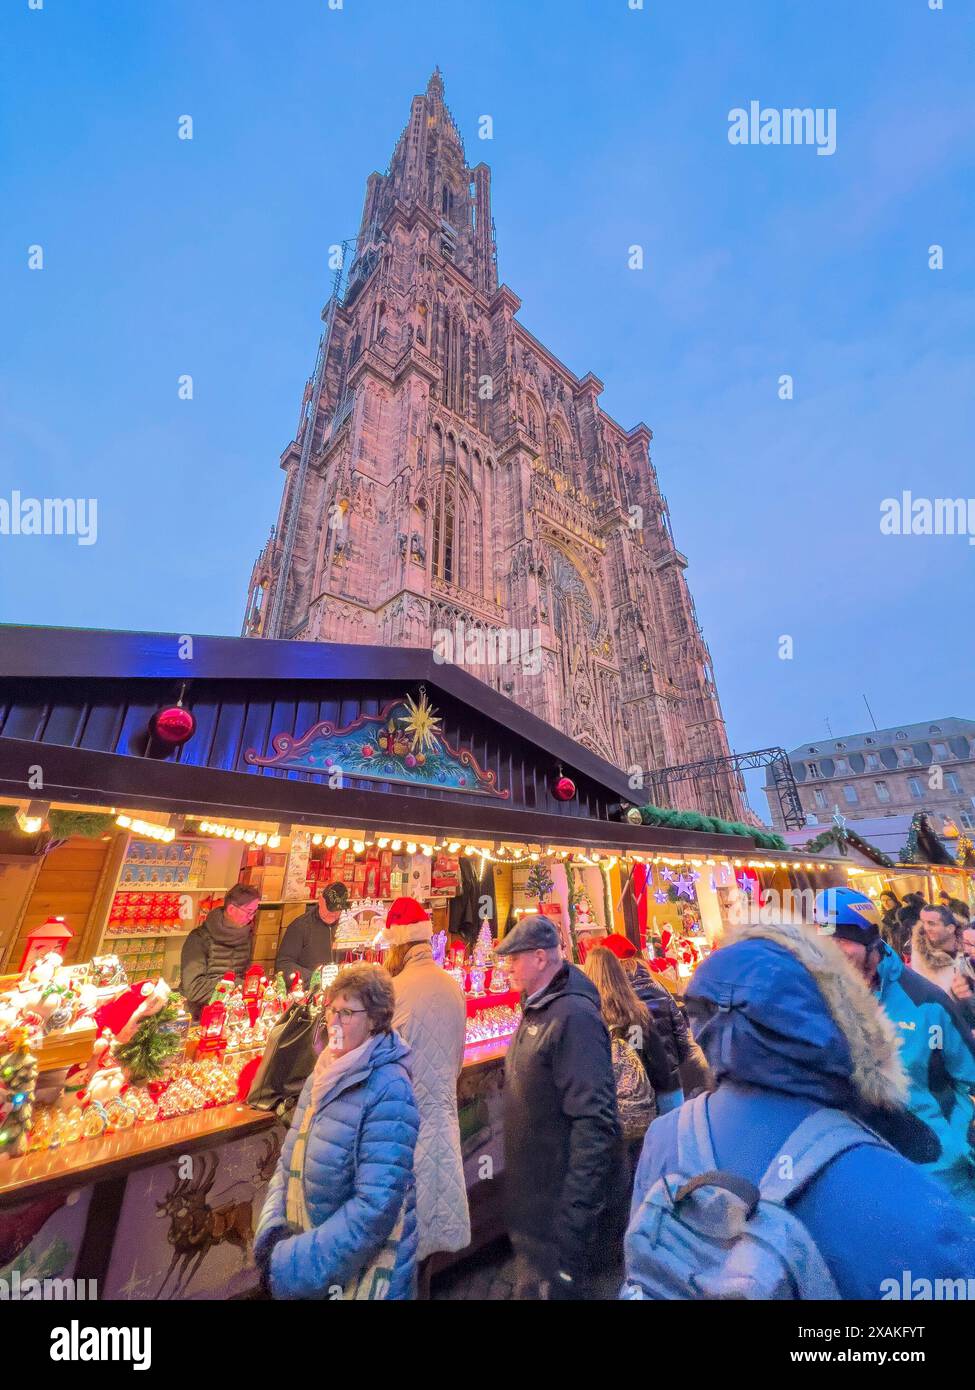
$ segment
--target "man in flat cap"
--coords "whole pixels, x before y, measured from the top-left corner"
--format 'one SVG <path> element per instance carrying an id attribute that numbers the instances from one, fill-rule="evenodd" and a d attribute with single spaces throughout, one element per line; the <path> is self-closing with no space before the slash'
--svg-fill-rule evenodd
<path id="1" fill-rule="evenodd" d="M 512 985 L 522 993 L 523 1017 L 506 1055 L 503 1103 L 506 1198 L 509 1234 L 519 1262 L 519 1296 L 566 1299 L 616 1295 L 606 1282 L 619 1260 L 629 1201 L 609 1036 L 601 1016 L 598 992 L 583 973 L 562 957 L 557 928 L 549 918 L 528 915 L 496 946 L 496 954 L 506 958 Z"/>
<path id="2" fill-rule="evenodd" d="M 275 962 L 275 970 L 281 972 L 289 986 L 294 972 L 299 974 L 306 989 L 312 974 L 316 968 L 333 962 L 333 942 L 335 928 L 349 901 L 348 889 L 343 883 L 335 881 L 326 885 L 317 903 L 311 903 L 304 912 L 289 924 L 280 943 Z"/>

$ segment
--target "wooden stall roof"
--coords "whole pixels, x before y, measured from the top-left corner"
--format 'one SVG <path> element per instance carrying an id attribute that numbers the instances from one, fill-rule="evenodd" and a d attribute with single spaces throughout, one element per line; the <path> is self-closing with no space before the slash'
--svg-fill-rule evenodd
<path id="1" fill-rule="evenodd" d="M 497 836 L 542 843 L 555 842 L 739 855 L 756 852 L 752 837 L 631 826 L 621 821 L 621 807 L 634 801 L 625 773 L 459 667 L 437 663 L 429 650 L 204 636 L 0 625 L 0 795 L 23 798 L 33 764 L 44 766 L 44 799 L 77 804 L 99 803 L 151 810 L 381 829 L 386 824 L 414 834 Z M 415 694 L 422 684 L 441 717 L 443 733 L 453 745 L 468 747 L 507 798 L 345 776 L 342 788 L 329 787 L 327 772 L 258 767 L 245 759 L 248 752 L 270 755 L 274 738 L 283 732 L 297 738 L 322 719 L 345 726 L 361 716 L 376 714 L 389 700 Z M 165 757 L 147 741 L 151 714 L 184 693 L 184 702 L 198 722 L 192 739 Z M 565 803 L 554 797 L 552 787 L 559 765 L 577 784 L 577 797 Z"/>

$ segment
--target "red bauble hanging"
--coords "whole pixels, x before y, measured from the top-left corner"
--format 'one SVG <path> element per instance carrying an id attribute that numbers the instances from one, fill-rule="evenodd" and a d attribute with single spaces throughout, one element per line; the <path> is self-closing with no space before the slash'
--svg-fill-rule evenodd
<path id="1" fill-rule="evenodd" d="M 556 780 L 553 786 L 553 793 L 556 798 L 562 801 L 568 801 L 574 798 L 576 794 L 576 786 L 572 779 L 563 775 Z"/>
<path id="2" fill-rule="evenodd" d="M 166 707 L 156 712 L 152 717 L 149 725 L 151 734 L 160 741 L 172 747 L 180 746 L 191 738 L 196 729 L 196 721 L 194 715 L 181 705 Z"/>

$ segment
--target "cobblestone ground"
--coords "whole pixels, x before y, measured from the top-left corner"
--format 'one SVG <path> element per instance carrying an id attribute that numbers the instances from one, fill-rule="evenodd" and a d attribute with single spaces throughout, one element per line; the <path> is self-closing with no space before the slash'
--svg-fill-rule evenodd
<path id="1" fill-rule="evenodd" d="M 431 1300 L 507 1301 L 513 1299 L 516 1276 L 516 1261 L 506 1240 L 489 1247 L 459 1267 L 434 1278 L 431 1290 Z M 590 1296 L 593 1300 L 616 1300 L 623 1277 L 623 1269 L 621 1264 L 617 1270 L 598 1276 L 591 1287 Z"/>
<path id="2" fill-rule="evenodd" d="M 503 1301 L 512 1299 L 515 1279 L 515 1260 L 508 1243 L 504 1241 L 491 1246 L 456 1269 L 434 1278 L 431 1291 L 432 1300 L 476 1300 Z"/>

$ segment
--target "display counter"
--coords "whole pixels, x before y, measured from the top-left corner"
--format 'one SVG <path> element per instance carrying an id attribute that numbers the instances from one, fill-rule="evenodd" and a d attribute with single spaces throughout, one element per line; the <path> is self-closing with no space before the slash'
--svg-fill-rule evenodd
<path id="1" fill-rule="evenodd" d="M 16 1272 L 22 1297 L 29 1297 L 27 1279 L 74 1279 L 78 1297 L 145 1300 L 220 1299 L 250 1296 L 258 1286 L 251 1247 L 268 1184 L 275 1170 L 287 1128 L 273 1114 L 235 1103 L 4 1161 L 0 1166 L 0 1272 L 9 1280 Z M 465 1174 L 471 1206 L 473 1250 L 502 1234 L 500 1097 L 507 1039 L 494 1039 L 469 1046 L 457 1088 Z M 459 1256 L 442 1257 L 441 1268 Z"/>

